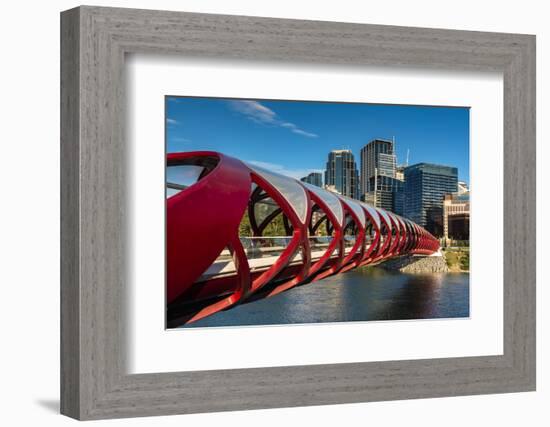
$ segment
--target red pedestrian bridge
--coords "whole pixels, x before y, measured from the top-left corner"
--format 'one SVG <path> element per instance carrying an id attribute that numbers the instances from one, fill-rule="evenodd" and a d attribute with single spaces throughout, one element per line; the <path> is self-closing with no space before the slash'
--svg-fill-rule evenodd
<path id="1" fill-rule="evenodd" d="M 413 254 L 429 255 L 439 250 L 439 240 L 414 222 L 390 212 L 233 158 L 218 152 L 200 151 L 167 154 L 167 192 L 166 211 L 168 324 L 174 326 L 189 323 L 244 302 L 271 296 L 306 283 L 315 286 L 315 282 L 326 277 L 397 256 Z"/>

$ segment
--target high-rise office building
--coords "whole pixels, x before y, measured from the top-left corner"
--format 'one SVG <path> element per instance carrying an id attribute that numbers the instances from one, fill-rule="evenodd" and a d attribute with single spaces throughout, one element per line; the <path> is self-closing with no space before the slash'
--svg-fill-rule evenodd
<path id="1" fill-rule="evenodd" d="M 458 188 L 458 171 L 456 167 L 452 167 L 434 164 L 424 163 L 419 163 L 406 167 L 404 173 L 405 177 L 404 188 L 404 200 L 403 215 L 420 225 L 436 236 L 443 236 L 443 204 L 445 195 L 457 192 Z"/>
<path id="2" fill-rule="evenodd" d="M 322 173 L 318 172 L 311 172 L 306 176 L 301 178 L 300 181 L 308 183 L 322 188 L 323 184 Z"/>
<path id="3" fill-rule="evenodd" d="M 357 199 L 359 196 L 359 179 L 357 167 L 353 154 L 350 150 L 333 150 L 328 155 L 328 160 L 326 165 L 325 178 L 325 188 L 339 193 L 346 196 Z"/>
<path id="4" fill-rule="evenodd" d="M 374 179 L 375 175 L 384 176 L 395 177 L 396 161 L 394 150 L 394 142 L 390 140 L 374 139 L 367 144 L 362 148 L 360 153 L 361 171 L 361 188 L 363 192 L 373 191 Z"/>
<path id="5" fill-rule="evenodd" d="M 394 142 L 390 140 L 374 139 L 364 146 L 361 150 L 361 198 L 367 202 L 379 207 L 399 213 L 398 211 L 402 209 L 402 198 L 394 193 L 402 191 L 403 187 L 403 180 L 396 177 L 396 156 L 394 150 Z"/>
<path id="6" fill-rule="evenodd" d="M 396 179 L 403 181 L 404 181 L 404 170 L 406 166 L 407 165 L 400 165 L 396 167 L 396 173 L 395 175 Z"/>
<path id="7" fill-rule="evenodd" d="M 394 182 L 393 180 L 392 196 L 393 212 L 399 215 L 403 215 L 404 210 L 405 196 L 404 180 L 400 180 L 396 178 Z"/>
<path id="8" fill-rule="evenodd" d="M 395 178 L 381 175 L 378 175 L 373 178 L 373 184 L 371 188 L 371 191 L 363 192 L 362 200 L 377 207 L 394 212 L 398 214 L 402 214 L 404 182 Z"/>
<path id="9" fill-rule="evenodd" d="M 443 205 L 443 236 L 448 244 L 450 240 L 469 240 L 470 210 L 470 202 L 469 191 L 461 191 L 460 181 L 458 187 L 458 192 L 445 195 Z"/>
<path id="10" fill-rule="evenodd" d="M 396 182 L 394 182 L 393 195 L 393 212 L 403 216 L 405 195 L 404 190 L 404 183 L 405 179 L 404 174 L 405 165 L 401 165 L 396 167 L 396 174 L 395 176 Z"/>

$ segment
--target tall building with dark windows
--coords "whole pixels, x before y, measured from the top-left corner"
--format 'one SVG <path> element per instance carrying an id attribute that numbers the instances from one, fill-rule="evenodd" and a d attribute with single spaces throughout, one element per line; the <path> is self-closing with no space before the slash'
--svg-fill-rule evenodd
<path id="1" fill-rule="evenodd" d="M 381 175 L 378 175 L 374 177 L 372 186 L 370 187 L 370 191 L 364 192 L 361 198 L 365 202 L 377 207 L 394 212 L 401 215 L 403 210 L 403 198 L 404 182 L 395 178 Z"/>
<path id="2" fill-rule="evenodd" d="M 396 177 L 396 155 L 394 149 L 394 144 L 393 140 L 374 139 L 364 146 L 361 150 L 360 158 L 361 160 L 361 198 L 368 203 L 400 214 L 402 209 L 402 200 L 401 196 L 395 194 L 403 191 L 403 180 Z"/>
<path id="3" fill-rule="evenodd" d="M 314 172 L 310 173 L 306 176 L 301 178 L 300 181 L 308 183 L 322 188 L 323 184 L 322 173 L 318 172 Z"/>
<path id="4" fill-rule="evenodd" d="M 393 212 L 399 215 L 403 215 L 404 210 L 405 196 L 405 181 L 400 179 L 396 178 L 393 184 L 392 194 Z"/>
<path id="5" fill-rule="evenodd" d="M 363 192 L 372 191 L 375 175 L 384 176 L 395 177 L 396 163 L 396 157 L 394 151 L 394 144 L 393 140 L 374 139 L 367 144 L 362 148 L 360 153 L 361 173 L 361 187 Z"/>
<path id="6" fill-rule="evenodd" d="M 404 173 L 405 178 L 404 187 L 404 198 L 403 215 L 425 228 L 435 236 L 443 236 L 443 207 L 445 195 L 458 191 L 458 171 L 456 167 L 425 163 L 419 163 L 405 168 Z"/>
<path id="7" fill-rule="evenodd" d="M 359 179 L 357 167 L 353 153 L 349 150 L 333 150 L 328 155 L 328 160 L 326 165 L 325 178 L 325 188 L 355 199 L 359 198 Z"/>
<path id="8" fill-rule="evenodd" d="M 445 195 L 443 207 L 443 236 L 448 244 L 452 240 L 469 241 L 470 212 L 470 195 L 469 191 L 462 191 L 466 187 L 463 183 L 459 182 L 458 191 L 459 192 Z"/>

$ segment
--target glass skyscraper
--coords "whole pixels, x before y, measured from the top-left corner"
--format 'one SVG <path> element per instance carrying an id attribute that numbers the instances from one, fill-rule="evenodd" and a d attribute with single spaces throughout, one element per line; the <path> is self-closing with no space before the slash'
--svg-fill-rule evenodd
<path id="1" fill-rule="evenodd" d="M 374 178 L 376 175 L 383 176 L 395 177 L 396 159 L 394 151 L 394 143 L 390 140 L 374 139 L 364 146 L 361 150 L 360 156 L 361 164 L 361 188 L 363 193 L 374 191 Z"/>
<path id="2" fill-rule="evenodd" d="M 345 196 L 357 199 L 359 198 L 359 178 L 356 164 L 353 153 L 349 150 L 334 150 L 329 153 L 325 174 L 325 188 L 331 191 L 335 191 Z"/>
<path id="3" fill-rule="evenodd" d="M 458 188 L 458 169 L 454 167 L 425 163 L 419 163 L 405 168 L 404 173 L 405 178 L 404 189 L 404 198 L 403 215 L 425 228 L 435 236 L 443 236 L 443 204 L 445 195 L 456 192 Z"/>
<path id="4" fill-rule="evenodd" d="M 323 183 L 322 174 L 319 172 L 313 172 L 302 178 L 299 180 L 322 188 L 323 187 Z"/>
<path id="5" fill-rule="evenodd" d="M 375 206 L 401 214 L 403 202 L 401 197 L 403 189 L 403 181 L 396 179 L 396 156 L 394 150 L 394 142 L 390 140 L 374 139 L 364 146 L 361 150 L 361 198 L 365 201 Z"/>

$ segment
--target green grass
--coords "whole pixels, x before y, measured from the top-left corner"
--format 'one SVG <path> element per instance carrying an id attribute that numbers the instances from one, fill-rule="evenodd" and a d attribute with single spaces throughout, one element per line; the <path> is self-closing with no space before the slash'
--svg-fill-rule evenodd
<path id="1" fill-rule="evenodd" d="M 451 271 L 459 272 L 469 271 L 469 248 L 461 248 L 457 249 L 447 249 L 443 251 L 447 265 Z"/>

